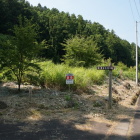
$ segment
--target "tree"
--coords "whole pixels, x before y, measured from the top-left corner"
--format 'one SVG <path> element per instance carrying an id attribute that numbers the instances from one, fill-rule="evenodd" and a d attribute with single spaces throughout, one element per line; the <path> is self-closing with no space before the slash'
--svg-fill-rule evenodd
<path id="1" fill-rule="evenodd" d="M 66 46 L 65 47 L 66 55 L 64 55 L 64 62 L 69 65 L 72 66 L 78 66 L 89 67 L 97 64 L 101 62 L 102 58 L 102 56 L 98 51 L 98 49 L 95 43 L 91 38 L 86 38 L 76 36 L 71 39 L 66 40 L 66 43 L 62 45 Z"/>
<path id="2" fill-rule="evenodd" d="M 76 35 L 82 36 L 86 38 L 88 38 L 92 36 L 92 42 L 93 40 L 95 46 L 97 46 L 99 50 L 104 57 L 106 59 L 111 58 L 113 62 L 118 63 L 118 61 L 122 61 L 125 64 L 129 66 L 131 65 L 135 65 L 134 53 L 134 49 L 133 45 L 129 46 L 131 45 L 126 41 L 124 41 L 117 36 L 113 30 L 112 31 L 106 30 L 104 26 L 96 22 L 92 23 L 91 21 L 86 20 L 85 21 L 81 15 L 76 16 L 75 14 L 70 15 L 69 13 L 61 12 L 59 12 L 59 10 L 55 8 L 50 9 L 46 7 L 42 7 L 40 3 L 38 6 L 33 6 L 26 0 L 0 0 L 0 33 L 2 34 L 9 35 L 13 35 L 12 31 L 15 24 L 18 24 L 18 16 L 20 15 L 24 16 L 28 19 L 33 19 L 34 23 L 38 24 L 39 28 L 40 35 L 37 39 L 38 41 L 47 40 L 49 47 L 44 49 L 40 54 L 40 56 L 45 58 L 48 59 L 52 59 L 54 63 L 61 63 L 62 56 L 65 55 L 64 47 L 61 44 L 65 42 L 65 40 L 71 38 Z M 140 55 L 139 58 L 140 60 Z"/>
<path id="3" fill-rule="evenodd" d="M 117 64 L 119 62 L 121 62 L 128 66 L 132 66 L 133 64 L 133 62 L 131 52 L 132 51 L 131 48 L 130 43 L 128 41 L 120 39 L 118 36 L 117 37 L 113 31 L 109 34 L 108 35 L 108 36 L 106 40 L 106 46 L 107 44 L 109 51 L 110 49 L 110 55 L 111 53 L 110 58 L 111 58 L 113 62 Z"/>
<path id="4" fill-rule="evenodd" d="M 9 69 L 9 73 L 11 73 L 12 72 L 16 77 L 18 84 L 18 89 L 20 92 L 20 86 L 22 82 L 23 77 L 25 74 L 25 72 L 30 70 L 33 68 L 38 69 L 39 71 L 39 67 L 33 63 L 32 62 L 40 48 L 40 46 L 44 44 L 45 43 L 37 43 L 36 39 L 38 34 L 37 31 L 38 30 L 36 25 L 30 23 L 32 22 L 25 18 L 19 17 L 19 25 L 14 26 L 14 30 L 13 31 L 14 36 L 10 38 L 4 43 L 3 44 L 1 40 L 0 43 L 1 54 L 0 58 L 1 62 L 1 67 L 4 68 L 6 68 L 5 67 Z"/>

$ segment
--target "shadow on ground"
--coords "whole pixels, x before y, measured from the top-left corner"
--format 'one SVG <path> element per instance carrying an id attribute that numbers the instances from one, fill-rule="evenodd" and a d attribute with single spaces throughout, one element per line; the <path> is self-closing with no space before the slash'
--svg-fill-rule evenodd
<path id="1" fill-rule="evenodd" d="M 106 134 L 102 133 L 98 133 L 95 131 L 88 132 L 86 131 L 82 131 L 75 128 L 72 123 L 69 123 L 67 124 L 59 120 L 51 120 L 49 121 L 40 121 L 33 124 L 23 123 L 12 124 L 8 123 L 7 124 L 1 123 L 0 128 L 0 140 L 95 140 L 100 140 L 104 138 Z M 106 130 L 102 131 L 104 132 L 108 131 Z"/>
<path id="2" fill-rule="evenodd" d="M 8 120 L 7 119 L 5 124 L 2 118 L 1 120 L 0 127 L 0 140 L 101 140 L 105 138 L 108 131 L 110 129 L 105 122 L 103 123 L 96 122 L 94 121 L 90 122 L 90 129 L 85 128 L 84 130 L 82 129 L 76 128 L 75 125 L 76 123 L 81 124 L 85 124 L 88 119 L 84 116 L 89 113 L 89 111 L 85 112 L 87 111 L 84 110 L 82 115 L 82 110 L 80 116 L 81 120 L 80 122 L 79 118 L 72 121 L 67 122 L 63 120 L 58 119 L 50 118 L 50 120 L 44 121 L 44 120 L 25 122 L 15 122 L 17 123 L 8 122 Z M 111 110 L 105 110 L 104 106 L 100 108 L 96 107 L 97 113 L 107 114 L 104 116 L 107 120 L 118 119 L 116 115 L 124 115 L 125 112 L 120 112 L 120 114 L 118 114 L 117 109 L 122 107 L 122 110 L 131 111 L 130 109 L 120 105 L 115 105 L 113 106 L 117 112 L 111 112 Z M 16 88 L 11 89 L 13 88 L 8 87 L 4 87 L 0 86 L 0 90 L 1 88 L 0 94 L 3 96 L 10 96 L 14 95 L 16 91 Z M 121 136 L 120 136 L 113 135 L 109 136 L 108 140 L 125 140 L 125 137 Z M 16 94 L 18 96 L 22 98 L 23 97 L 28 96 L 28 90 L 21 90 L 21 94 Z M 6 89 L 4 88 L 6 88 L 7 92 L 6 94 L 2 93 L 1 91 L 2 91 Z M 36 88 L 35 92 L 37 93 L 41 90 Z M 101 98 L 96 93 L 95 97 Z M 90 112 L 91 112 L 96 110 L 90 110 Z M 109 117 L 108 113 L 111 113 Z M 41 96 L 44 98 L 44 95 Z"/>
<path id="3" fill-rule="evenodd" d="M 131 138 L 131 140 L 140 140 L 140 134 L 136 135 L 133 135 Z"/>

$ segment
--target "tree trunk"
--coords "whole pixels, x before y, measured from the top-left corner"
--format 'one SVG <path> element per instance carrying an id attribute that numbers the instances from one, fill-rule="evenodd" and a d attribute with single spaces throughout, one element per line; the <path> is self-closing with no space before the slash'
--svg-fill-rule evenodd
<path id="1" fill-rule="evenodd" d="M 18 90 L 20 93 L 20 83 L 18 81 Z"/>
<path id="2" fill-rule="evenodd" d="M 18 82 L 18 90 L 20 93 L 21 89 L 20 90 L 21 83 L 21 79 L 19 79 Z"/>

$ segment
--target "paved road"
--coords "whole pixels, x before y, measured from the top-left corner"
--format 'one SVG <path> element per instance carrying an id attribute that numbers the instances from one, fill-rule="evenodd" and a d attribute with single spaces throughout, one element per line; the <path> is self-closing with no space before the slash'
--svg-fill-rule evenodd
<path id="1" fill-rule="evenodd" d="M 3 123 L 0 124 L 0 140 L 102 140 L 106 135 L 106 133 L 108 130 L 109 129 L 105 123 L 90 122 L 93 124 L 93 131 L 92 129 L 90 133 L 89 131 L 84 131 L 76 129 L 73 124 L 75 123 L 66 123 L 62 121 L 58 120 L 52 120 L 50 121 L 40 121 L 33 124 L 26 123 L 22 123 L 10 124 L 10 122 L 5 124 Z"/>
<path id="2" fill-rule="evenodd" d="M 131 140 L 140 140 L 140 97 L 139 97 L 137 105 L 137 108 L 135 113 L 133 125 L 132 130 L 132 135 L 131 133 L 132 137 L 131 135 Z"/>
<path id="3" fill-rule="evenodd" d="M 67 123 L 61 120 L 57 119 L 53 119 L 49 121 L 47 121 L 27 122 L 19 122 L 14 124 L 10 122 L 5 123 L 1 121 L 0 124 L 0 140 L 102 140 L 106 138 L 106 140 L 126 140 L 128 139 L 127 135 L 129 130 L 130 120 L 124 119 L 123 118 L 114 129 L 109 137 L 106 137 L 106 135 L 110 128 L 106 123 L 90 122 L 90 131 L 82 130 L 75 128 L 75 123 L 84 124 L 86 123 L 84 121 L 72 122 Z M 140 140 L 140 99 L 139 97 L 137 104 L 137 108 L 135 112 L 134 120 L 132 130 L 131 136 L 131 140 Z"/>

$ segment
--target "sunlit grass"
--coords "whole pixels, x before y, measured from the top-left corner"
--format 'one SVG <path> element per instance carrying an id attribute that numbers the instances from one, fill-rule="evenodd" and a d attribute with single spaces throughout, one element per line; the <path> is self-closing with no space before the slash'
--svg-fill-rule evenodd
<path id="1" fill-rule="evenodd" d="M 71 85 L 75 88 L 83 88 L 83 89 L 93 84 L 101 84 L 104 80 L 105 76 L 105 72 L 103 71 L 97 71 L 97 69 L 96 68 L 92 68 L 88 69 L 81 67 L 70 67 L 66 65 L 61 64 L 57 65 L 54 64 L 49 61 L 47 62 L 41 62 L 40 65 L 42 69 L 41 78 L 46 85 L 52 87 L 64 88 L 67 87 L 66 82 L 66 74 L 71 73 L 74 75 L 74 85 Z"/>
<path id="2" fill-rule="evenodd" d="M 35 84 L 44 87 L 55 88 L 60 90 L 61 89 L 68 89 L 68 85 L 66 85 L 66 74 L 71 73 L 74 75 L 74 83 L 75 84 L 71 85 L 71 89 L 75 90 L 78 89 L 82 89 L 80 90 L 86 89 L 91 86 L 95 84 L 102 84 L 106 81 L 106 77 L 108 77 L 109 71 L 110 70 L 97 70 L 97 67 L 95 66 L 90 68 L 76 67 L 69 67 L 68 65 L 60 64 L 55 64 L 50 61 L 42 61 L 38 63 L 41 69 L 39 72 L 40 73 L 34 74 L 33 72 L 33 71 L 29 73 L 27 72 L 28 75 L 31 74 L 29 75 L 35 74 L 33 76 L 23 78 L 23 82 L 26 82 L 30 84 Z M 119 64 L 115 66 L 113 65 L 116 68 L 112 71 L 113 73 L 113 78 L 118 78 L 135 80 L 135 67 L 128 67 L 122 63 L 117 63 Z M 11 77 L 7 77 L 3 75 L 4 71 L 0 73 L 0 80 L 7 81 Z M 11 81 L 16 79 L 13 74 Z M 100 66 L 107 66 L 107 64 L 100 64 L 102 65 L 97 65 Z"/>
<path id="3" fill-rule="evenodd" d="M 106 77 L 108 76 L 109 70 L 97 70 L 97 68 L 96 66 L 91 68 L 75 67 L 70 67 L 66 65 L 62 64 L 58 64 L 56 65 L 54 64 L 50 61 L 43 61 L 45 62 L 40 62 L 40 65 L 42 69 L 41 78 L 43 80 L 44 84 L 50 87 L 55 87 L 60 89 L 64 89 L 67 87 L 66 82 L 66 74 L 71 73 L 74 75 L 74 84 L 70 86 L 75 89 L 80 88 L 80 89 L 84 89 L 94 84 L 103 84 L 105 80 Z M 128 79 L 134 80 L 135 78 L 135 67 L 128 67 L 122 63 L 117 63 L 119 64 L 115 66 L 113 65 L 115 68 L 113 71 L 113 78 L 117 78 Z"/>

